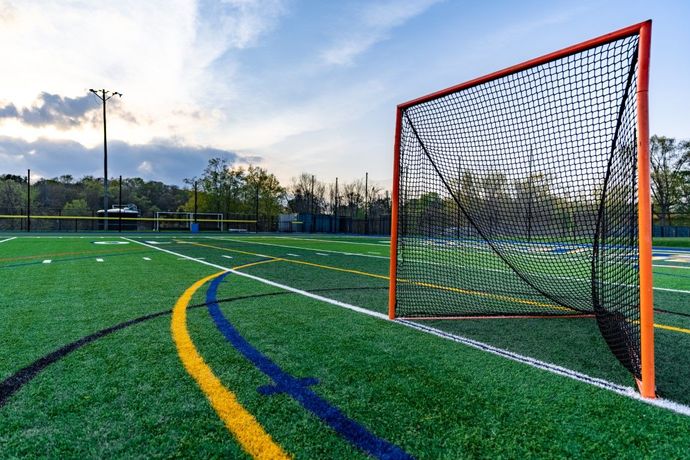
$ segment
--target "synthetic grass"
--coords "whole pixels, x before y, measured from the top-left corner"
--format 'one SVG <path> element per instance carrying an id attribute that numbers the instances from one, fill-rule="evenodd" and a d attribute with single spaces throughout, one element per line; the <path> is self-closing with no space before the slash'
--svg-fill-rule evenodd
<path id="1" fill-rule="evenodd" d="M 293 376 L 319 378 L 313 390 L 369 430 L 420 458 L 504 457 L 627 457 L 682 457 L 689 440 L 690 419 L 595 388 L 387 322 L 343 309 L 231 274 L 217 292 L 219 300 L 271 293 L 281 294 L 220 303 L 222 312 L 250 343 Z M 28 456 L 71 457 L 245 457 L 180 363 L 170 336 L 170 316 L 164 315 L 109 335 L 69 355 L 49 367 L 1 406 L 0 457 Z M 178 296 L 195 281 L 218 270 L 133 244 L 105 247 L 107 254 L 94 254 L 105 249 L 89 240 L 20 239 L 0 244 L 0 259 L 34 255 L 37 262 L 47 253 L 86 252 L 77 256 L 53 256 L 53 263 L 7 267 L 17 261 L 1 261 L 0 380 L 69 341 L 135 317 L 171 308 Z M 224 340 L 204 307 L 189 310 L 188 329 L 200 353 L 224 383 L 287 451 L 300 458 L 356 458 L 364 456 L 284 393 L 264 397 L 256 389 L 271 382 Z M 501 343 L 537 357 L 559 357 L 563 364 L 609 375 L 612 380 L 630 380 L 606 349 L 597 352 L 598 331 L 585 320 L 492 321 L 444 322 L 443 328 L 467 328 L 461 332 Z M 250 273 L 383 313 L 386 308 L 388 280 L 301 264 L 274 262 L 243 269 Z M 296 260 L 387 276 L 387 259 L 330 253 L 316 254 L 322 249 L 366 255 L 367 245 L 320 242 L 319 250 L 297 249 L 198 238 L 190 241 L 286 259 L 288 251 L 298 255 Z M 683 388 L 690 379 L 685 370 L 689 335 L 661 331 L 657 333 L 658 374 L 665 388 Z M 266 257 L 171 242 L 160 247 L 230 267 L 261 261 Z M 685 319 L 658 315 L 657 320 L 688 327 Z M 675 294 L 660 300 L 686 306 L 683 294 Z M 567 361 L 566 351 L 574 355 L 591 348 L 594 354 Z M 193 303 L 204 302 L 205 287 L 198 292 Z M 288 241 L 290 246 L 308 245 L 309 241 Z"/>

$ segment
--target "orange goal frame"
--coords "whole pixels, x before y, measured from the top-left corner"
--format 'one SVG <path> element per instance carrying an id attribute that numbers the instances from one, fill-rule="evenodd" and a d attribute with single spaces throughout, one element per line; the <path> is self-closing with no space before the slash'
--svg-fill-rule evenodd
<path id="1" fill-rule="evenodd" d="M 650 178 L 648 97 L 651 32 L 652 21 L 648 20 L 522 63 L 398 105 L 395 130 L 394 155 L 394 172 L 392 192 L 389 303 L 388 313 L 391 320 L 396 319 L 396 293 L 397 271 L 399 185 L 400 173 L 400 142 L 403 111 L 411 106 L 432 100 L 568 56 L 617 40 L 639 34 L 637 89 L 636 99 L 637 105 L 637 139 L 638 155 L 637 162 L 638 184 L 638 239 L 640 288 L 640 313 L 641 381 L 637 382 L 641 395 L 646 398 L 654 398 L 656 394 L 654 362 L 653 284 L 652 271 L 651 193 Z"/>

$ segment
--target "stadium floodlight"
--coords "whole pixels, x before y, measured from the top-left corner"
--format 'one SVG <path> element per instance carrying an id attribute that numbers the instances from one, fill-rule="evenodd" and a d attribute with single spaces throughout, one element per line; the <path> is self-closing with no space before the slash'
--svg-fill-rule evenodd
<path id="1" fill-rule="evenodd" d="M 108 231 L 108 179 L 107 156 L 107 143 L 106 120 L 106 102 L 115 95 L 122 97 L 122 94 L 118 92 L 110 92 L 103 89 L 100 90 L 90 89 L 88 90 L 97 96 L 102 101 L 103 115 L 103 125 L 104 147 L 104 225 L 104 230 Z"/>
<path id="2" fill-rule="evenodd" d="M 634 376 L 643 397 L 655 398 L 648 109 L 648 83 L 651 21 L 647 21 L 399 105 L 397 111 L 392 209 L 389 318 L 435 318 L 592 316 L 612 353 Z"/>

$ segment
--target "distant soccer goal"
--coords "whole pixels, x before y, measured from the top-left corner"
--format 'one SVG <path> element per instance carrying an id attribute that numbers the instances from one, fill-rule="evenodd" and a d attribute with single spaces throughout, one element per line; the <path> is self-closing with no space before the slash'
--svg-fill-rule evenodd
<path id="1" fill-rule="evenodd" d="M 199 225 L 199 229 L 203 231 L 223 231 L 224 225 L 223 213 L 196 213 L 196 218 L 194 213 L 188 212 L 177 212 L 161 211 L 155 214 L 154 231 L 190 231 L 192 223 L 196 221 Z"/>
<path id="2" fill-rule="evenodd" d="M 431 319 L 497 317 L 593 316 L 612 353 L 636 378 L 643 396 L 655 397 L 654 370 L 648 111 L 647 97 L 651 22 L 645 22 L 399 105 L 397 112 L 393 193 L 389 314 L 391 318 Z"/>

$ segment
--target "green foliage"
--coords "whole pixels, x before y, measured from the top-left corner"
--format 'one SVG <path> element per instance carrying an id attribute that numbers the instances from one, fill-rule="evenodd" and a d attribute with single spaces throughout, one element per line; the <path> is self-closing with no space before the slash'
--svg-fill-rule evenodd
<path id="1" fill-rule="evenodd" d="M 660 225 L 666 225 L 670 223 L 671 212 L 682 207 L 690 208 L 690 141 L 678 141 L 673 138 L 654 135 L 650 140 L 651 174 L 653 201 Z"/>
<path id="2" fill-rule="evenodd" d="M 211 158 L 200 178 L 185 179 L 186 183 L 192 187 L 192 191 L 182 207 L 185 211 L 192 212 L 194 208 L 194 199 L 193 190 L 195 182 L 198 186 L 197 201 L 197 212 L 222 212 L 227 216 L 235 214 L 254 215 L 257 211 L 257 194 L 258 196 L 258 211 L 260 215 L 274 216 L 283 211 L 283 204 L 285 197 L 285 190 L 280 184 L 275 175 L 260 167 L 251 165 L 246 169 L 242 167 L 230 167 L 225 159 L 219 158 Z"/>
<path id="3" fill-rule="evenodd" d="M 62 211 L 63 215 L 78 216 L 90 216 L 91 212 L 89 211 L 88 206 L 86 200 L 82 198 L 78 198 L 71 201 L 65 204 Z"/>

